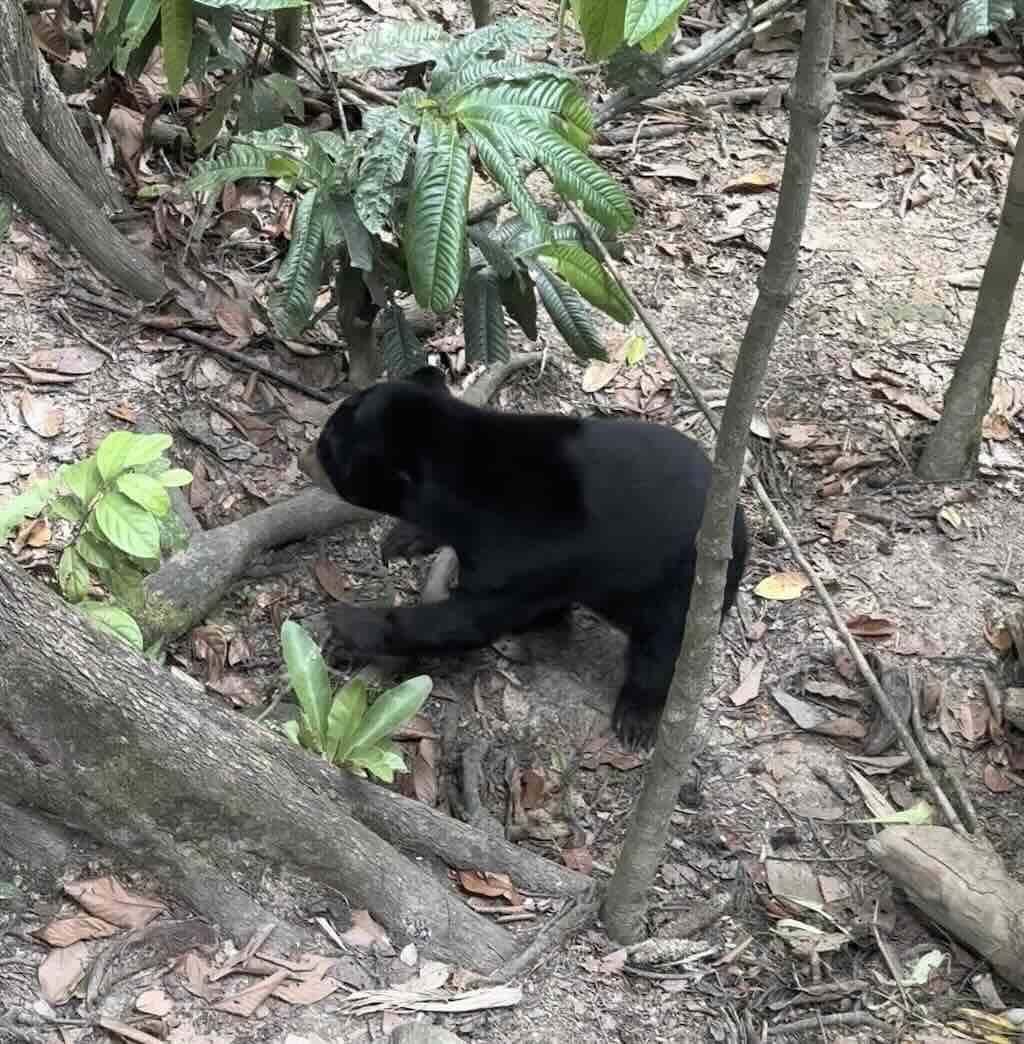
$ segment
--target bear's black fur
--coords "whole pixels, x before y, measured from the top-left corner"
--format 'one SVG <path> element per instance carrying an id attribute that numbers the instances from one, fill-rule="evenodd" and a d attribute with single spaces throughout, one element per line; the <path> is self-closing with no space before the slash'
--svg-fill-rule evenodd
<path id="1" fill-rule="evenodd" d="M 469 405 L 449 395 L 439 371 L 427 366 L 406 379 L 378 384 L 347 399 L 329 419 L 307 461 L 309 474 L 346 500 L 401 519 L 383 543 L 384 558 L 424 553 L 447 544 L 459 555 L 460 583 L 447 602 L 388 610 L 339 605 L 328 611 L 335 642 L 358 655 L 437 653 L 481 647 L 501 636 L 548 624 L 577 602 L 601 614 L 629 635 L 627 674 L 612 717 L 617 734 L 630 746 L 650 745 L 663 707 L 684 629 L 696 559 L 695 542 L 711 477 L 709 458 L 694 440 L 667 427 L 644 422 L 505 413 Z M 742 510 L 737 508 L 723 610 L 732 606 L 748 554 L 748 534 Z"/>

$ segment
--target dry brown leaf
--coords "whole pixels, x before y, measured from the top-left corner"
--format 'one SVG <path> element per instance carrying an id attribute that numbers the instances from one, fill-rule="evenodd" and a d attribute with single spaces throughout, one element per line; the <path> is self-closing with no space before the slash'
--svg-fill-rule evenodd
<path id="1" fill-rule="evenodd" d="M 912 760 L 909 754 L 895 754 L 893 755 L 870 756 L 862 755 L 846 755 L 847 760 L 858 767 L 867 775 L 886 775 L 909 766 Z"/>
<path id="2" fill-rule="evenodd" d="M 122 1021 L 105 1016 L 101 1016 L 98 1020 L 98 1025 L 109 1033 L 116 1035 L 135 1044 L 165 1044 L 161 1038 Z"/>
<path id="3" fill-rule="evenodd" d="M 88 950 L 84 942 L 78 942 L 62 948 L 51 950 L 38 968 L 38 975 L 42 997 L 53 1007 L 59 1007 L 71 999 L 78 984 L 85 975 Z"/>
<path id="4" fill-rule="evenodd" d="M 314 564 L 313 571 L 316 580 L 327 595 L 336 601 L 344 601 L 348 596 L 351 586 L 347 575 L 336 562 L 325 559 L 317 559 Z"/>
<path id="5" fill-rule="evenodd" d="M 177 970 L 183 981 L 185 988 L 194 995 L 208 1001 L 216 992 L 209 982 L 211 971 L 210 963 L 203 957 L 193 951 L 188 953 L 178 962 Z"/>
<path id="6" fill-rule="evenodd" d="M 809 585 L 810 581 L 802 572 L 790 571 L 784 571 L 764 577 L 754 588 L 754 595 L 769 600 L 792 600 L 798 598 Z"/>
<path id="7" fill-rule="evenodd" d="M 130 893 L 112 875 L 100 878 L 64 883 L 64 891 L 89 912 L 118 927 L 134 929 L 143 927 L 160 914 L 166 912 L 166 906 L 158 900 Z"/>
<path id="8" fill-rule="evenodd" d="M 965 702 L 961 704 L 958 723 L 961 733 L 969 743 L 975 743 L 987 737 L 990 718 L 990 712 L 988 706 Z"/>
<path id="9" fill-rule="evenodd" d="M 86 347 L 75 347 L 58 349 L 43 349 L 33 352 L 28 362 L 31 366 L 43 371 L 53 371 L 69 375 L 80 376 L 89 374 L 100 368 L 105 363 L 105 358 L 99 351 Z"/>
<path id="10" fill-rule="evenodd" d="M 49 544 L 52 534 L 49 524 L 45 518 L 27 520 L 19 526 L 14 545 L 14 549 L 16 553 L 26 546 L 37 548 L 45 547 Z"/>
<path id="11" fill-rule="evenodd" d="M 539 807 L 543 802 L 546 783 L 546 775 L 542 767 L 531 767 L 524 771 L 521 778 L 522 796 L 523 807 L 528 810 Z"/>
<path id="12" fill-rule="evenodd" d="M 616 376 L 621 368 L 621 362 L 607 362 L 600 360 L 592 360 L 585 369 L 581 380 L 581 387 L 584 392 L 591 393 L 597 392 L 607 386 Z"/>
<path id="13" fill-rule="evenodd" d="M 847 621 L 847 627 L 853 635 L 866 638 L 884 638 L 893 635 L 897 629 L 897 624 L 888 618 L 876 617 L 866 614 L 860 614 Z"/>
<path id="14" fill-rule="evenodd" d="M 64 415 L 44 397 L 33 396 L 29 391 L 23 391 L 20 400 L 21 414 L 27 426 L 35 433 L 44 438 L 52 438 L 62 431 L 64 424 Z"/>
<path id="15" fill-rule="evenodd" d="M 329 977 L 322 978 L 304 979 L 299 982 L 287 982 L 280 985 L 273 991 L 273 996 L 295 1006 L 306 1006 L 319 1002 L 338 990 L 342 984 Z"/>
<path id="16" fill-rule="evenodd" d="M 588 876 L 592 873 L 593 865 L 593 856 L 588 848 L 565 848 L 561 853 L 564 864 L 569 868 Z"/>
<path id="17" fill-rule="evenodd" d="M 1015 784 L 996 766 L 991 764 L 987 764 L 984 769 L 983 774 L 984 781 L 989 790 L 995 793 L 1005 793 L 1015 789 Z"/>
<path id="18" fill-rule="evenodd" d="M 900 389 L 881 384 L 873 386 L 872 393 L 876 398 L 882 398 L 891 403 L 906 408 L 922 418 L 938 422 L 941 413 L 921 396 L 907 389 Z"/>
<path id="19" fill-rule="evenodd" d="M 512 904 L 517 906 L 522 904 L 522 897 L 518 892 L 507 874 L 499 873 L 489 873 L 477 871 L 458 871 L 457 875 L 462 888 L 471 894 L 479 895 L 491 898 L 501 896 Z"/>
<path id="20" fill-rule="evenodd" d="M 683 180 L 697 185 L 701 180 L 701 175 L 691 167 L 681 163 L 669 163 L 667 164 L 650 165 L 645 168 L 644 173 L 650 176 L 674 180 Z"/>
<path id="21" fill-rule="evenodd" d="M 852 520 L 852 516 L 845 514 L 838 514 L 834 521 L 830 538 L 833 543 L 841 543 L 849 540 L 849 528 Z"/>
<path id="22" fill-rule="evenodd" d="M 221 1000 L 212 1006 L 214 1010 L 218 1010 L 245 1017 L 249 1017 L 269 998 L 291 973 L 286 969 L 282 969 L 268 977 L 264 980 Z"/>
<path id="23" fill-rule="evenodd" d="M 761 192 L 774 189 L 778 184 L 778 176 L 773 173 L 764 171 L 750 173 L 730 181 L 721 189 L 725 193 L 744 193 Z"/>
<path id="24" fill-rule="evenodd" d="M 387 933 L 372 917 L 366 909 L 356 909 L 351 912 L 352 926 L 340 936 L 346 944 L 365 949 L 377 943 L 386 943 L 388 939 Z"/>
<path id="25" fill-rule="evenodd" d="M 986 623 L 984 630 L 985 638 L 992 647 L 1002 654 L 1006 653 L 1012 648 L 1013 642 L 1011 634 L 1005 625 L 1001 624 L 991 627 Z"/>
<path id="26" fill-rule="evenodd" d="M 136 998 L 135 1005 L 136 1009 L 142 1013 L 161 1018 L 169 1014 L 174 1006 L 174 1002 L 163 989 L 151 989 L 145 991 Z"/>
<path id="27" fill-rule="evenodd" d="M 86 915 L 80 915 L 54 921 L 35 932 L 36 936 L 52 946 L 64 947 L 83 940 L 107 937 L 116 933 L 118 928 L 99 918 Z"/>
<path id="28" fill-rule="evenodd" d="M 755 699 L 759 693 L 760 685 L 766 661 L 761 659 L 752 667 L 729 697 L 734 706 L 739 707 L 743 706 Z"/>
<path id="29" fill-rule="evenodd" d="M 413 792 L 418 800 L 432 807 L 437 803 L 438 792 L 437 763 L 439 756 L 439 740 L 424 739 L 419 741 L 416 752 L 412 760 L 412 778 Z"/>

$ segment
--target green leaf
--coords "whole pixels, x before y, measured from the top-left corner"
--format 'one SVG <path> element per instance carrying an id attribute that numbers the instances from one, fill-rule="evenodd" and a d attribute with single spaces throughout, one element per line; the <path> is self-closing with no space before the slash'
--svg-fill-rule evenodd
<path id="1" fill-rule="evenodd" d="M 451 107 L 452 113 L 459 117 L 464 112 L 510 127 L 524 119 L 555 130 L 579 149 L 586 149 L 592 140 L 594 129 L 593 114 L 577 82 L 548 76 L 525 82 L 508 83 L 476 89 Z"/>
<path id="2" fill-rule="evenodd" d="M 244 11 L 260 13 L 269 13 L 277 10 L 297 8 L 307 6 L 309 0 L 203 0 L 204 6 L 211 8 L 222 8 L 229 7 Z"/>
<path id="3" fill-rule="evenodd" d="M 132 433 L 133 440 L 125 456 L 125 468 L 140 468 L 152 463 L 160 458 L 161 454 L 173 444 L 173 438 L 167 433 L 140 434 Z"/>
<path id="4" fill-rule="evenodd" d="M 956 9 L 951 44 L 956 45 L 981 36 L 987 35 L 999 26 L 1024 15 L 1024 0 L 959 0 Z"/>
<path id="5" fill-rule="evenodd" d="M 74 546 L 82 559 L 89 565 L 99 570 L 108 570 L 114 568 L 114 558 L 109 548 L 99 536 L 89 532 L 83 532 L 75 542 Z"/>
<path id="6" fill-rule="evenodd" d="M 634 365 L 644 358 L 647 350 L 646 343 L 643 337 L 635 335 L 628 339 L 624 356 L 625 363 L 630 366 Z"/>
<path id="7" fill-rule="evenodd" d="M 324 263 L 323 252 L 324 242 L 322 221 L 317 211 L 319 196 L 317 189 L 309 189 L 299 200 L 293 217 L 291 242 L 288 253 L 277 276 L 278 288 L 272 293 L 268 303 L 268 308 L 278 333 L 282 338 L 296 337 L 305 329 L 312 315 L 316 297 L 320 289 Z"/>
<path id="8" fill-rule="evenodd" d="M 437 60 L 451 42 L 451 37 L 434 22 L 394 22 L 358 36 L 346 47 L 335 53 L 335 70 L 340 75 L 351 76 L 373 69 L 395 69 Z"/>
<path id="9" fill-rule="evenodd" d="M 626 7 L 627 0 L 569 0 L 574 17 L 584 38 L 587 56 L 593 59 L 600 60 L 606 59 L 623 43 Z"/>
<path id="10" fill-rule="evenodd" d="M 481 269 L 471 269 L 467 274 L 464 290 L 464 329 L 467 361 L 488 364 L 508 361 L 509 353 L 504 315 L 497 277 L 491 268 Z"/>
<path id="11" fill-rule="evenodd" d="M 559 194 L 568 199 L 579 201 L 585 210 L 609 229 L 628 231 L 635 223 L 635 215 L 623 189 L 606 171 L 555 131 L 538 125 L 526 119 L 520 119 L 515 126 L 515 134 L 526 157 L 543 165 Z"/>
<path id="12" fill-rule="evenodd" d="M 161 23 L 163 56 L 168 93 L 173 97 L 178 97 L 188 72 L 188 66 L 192 45 L 193 22 L 191 0 L 161 0 Z"/>
<path id="13" fill-rule="evenodd" d="M 100 443 L 95 456 L 97 467 L 102 481 L 109 483 L 128 466 L 126 462 L 129 450 L 137 437 L 135 433 L 128 431 L 112 431 Z"/>
<path id="14" fill-rule="evenodd" d="M 6 241 L 14 218 L 14 201 L 12 197 L 6 193 L 0 191 L 0 242 Z"/>
<path id="15" fill-rule="evenodd" d="M 688 0 L 627 0 L 624 18 L 624 42 L 628 44 L 637 44 L 661 28 L 668 22 L 670 32 L 676 17 L 687 5 Z"/>
<path id="16" fill-rule="evenodd" d="M 494 226 L 486 222 L 468 226 L 468 234 L 470 241 L 480 252 L 486 261 L 500 277 L 508 277 L 516 270 L 516 260 L 506 248 L 493 237 Z"/>
<path id="17" fill-rule="evenodd" d="M 497 183 L 504 189 L 517 213 L 533 228 L 542 234 L 548 224 L 547 217 L 542 209 L 534 200 L 516 165 L 504 147 L 505 131 L 500 125 L 462 113 L 460 120 L 470 133 L 481 162 Z"/>
<path id="18" fill-rule="evenodd" d="M 170 509 L 170 502 L 167 492 L 161 483 L 146 475 L 135 473 L 127 473 L 119 476 L 116 481 L 117 488 L 126 496 L 144 509 L 157 516 L 166 516 Z"/>
<path id="19" fill-rule="evenodd" d="M 430 91 L 432 95 L 440 95 L 451 81 L 468 65 L 479 57 L 496 51 L 520 49 L 531 46 L 550 37 L 552 30 L 526 18 L 513 17 L 499 19 L 490 25 L 470 32 L 457 39 L 441 56 L 432 74 Z"/>
<path id="20" fill-rule="evenodd" d="M 485 86 L 513 82 L 517 84 L 539 78 L 575 81 L 575 77 L 571 70 L 563 70 L 557 66 L 513 56 L 505 59 L 475 61 L 465 66 L 446 83 L 442 91 L 430 93 L 446 106 L 450 106 L 461 97 L 468 95 Z"/>
<path id="21" fill-rule="evenodd" d="M 461 286 L 465 253 L 466 225 L 472 169 L 469 153 L 452 126 L 428 115 L 423 121 L 417 146 L 415 173 L 403 236 L 405 258 L 415 296 L 420 306 L 440 313 L 448 310 L 455 301 Z"/>
<path id="22" fill-rule="evenodd" d="M 327 721 L 326 740 L 324 747 L 324 756 L 333 763 L 340 764 L 349 752 L 352 739 L 366 711 L 368 699 L 366 685 L 361 679 L 353 678 L 335 693 Z"/>
<path id="23" fill-rule="evenodd" d="M 108 603 L 92 601 L 83 601 L 76 608 L 93 624 L 141 652 L 144 646 L 142 633 L 136 621 L 124 610 Z"/>
<path id="24" fill-rule="evenodd" d="M 6 540 L 11 530 L 27 518 L 38 516 L 46 506 L 57 494 L 59 479 L 55 478 L 35 482 L 21 494 L 0 503 L 0 541 Z"/>
<path id="25" fill-rule="evenodd" d="M 86 82 L 91 82 L 97 75 L 108 67 L 117 49 L 117 45 L 124 31 L 127 12 L 129 7 L 128 0 L 110 0 L 104 7 L 102 17 L 94 37 L 86 66 L 85 76 Z"/>
<path id="26" fill-rule="evenodd" d="M 235 75 L 226 79 L 215 95 L 209 113 L 194 127 L 193 140 L 197 152 L 203 153 L 217 140 L 238 90 L 239 77 Z M 201 189 L 190 189 L 195 192 Z"/>
<path id="27" fill-rule="evenodd" d="M 179 487 L 187 485 L 192 481 L 193 477 L 192 473 L 186 469 L 178 468 L 174 468 L 163 472 L 156 476 L 157 481 L 165 487 Z"/>
<path id="28" fill-rule="evenodd" d="M 279 73 L 272 73 L 262 77 L 262 81 L 273 93 L 279 101 L 282 108 L 287 109 L 297 120 L 303 120 L 305 111 L 304 100 L 297 80 Z"/>
<path id="29" fill-rule="evenodd" d="M 156 520 L 151 514 L 119 492 L 109 492 L 100 498 L 96 505 L 93 517 L 100 532 L 113 546 L 134 557 L 143 559 L 159 557 L 159 532 Z"/>
<path id="30" fill-rule="evenodd" d="M 621 323 L 631 322 L 634 316 L 632 306 L 622 290 L 600 262 L 581 246 L 571 243 L 546 244 L 538 253 L 553 271 L 564 279 L 590 303 Z"/>
<path id="31" fill-rule="evenodd" d="M 346 760 L 349 765 L 365 769 L 384 782 L 393 783 L 395 772 L 406 772 L 406 765 L 401 756 L 393 750 L 376 747 L 363 747 L 351 752 Z"/>
<path id="32" fill-rule="evenodd" d="M 400 377 L 411 372 L 424 364 L 426 357 L 418 339 L 402 308 L 396 304 L 391 304 L 384 309 L 381 318 L 381 331 L 383 358 L 388 374 L 392 377 Z"/>
<path id="33" fill-rule="evenodd" d="M 683 0 L 679 7 L 668 16 L 665 21 L 637 42 L 639 46 L 644 52 L 652 55 L 661 50 L 673 33 L 678 23 L 680 14 L 688 5 L 687 0 Z M 669 57 L 667 50 L 664 56 Z M 656 86 L 653 93 L 657 93 Z"/>
<path id="34" fill-rule="evenodd" d="M 192 43 L 188 60 L 188 79 L 196 86 L 205 91 L 207 70 L 213 47 L 213 42 L 210 32 L 206 26 L 195 23 L 195 17 L 199 14 L 194 3 L 192 8 L 193 20 L 193 32 Z"/>
<path id="35" fill-rule="evenodd" d="M 353 267 L 369 273 L 373 268 L 373 255 L 370 235 L 358 217 L 352 197 L 346 195 L 336 200 L 337 214 L 343 233 L 350 261 Z"/>
<path id="36" fill-rule="evenodd" d="M 512 276 L 498 279 L 498 287 L 505 310 L 519 326 L 527 338 L 532 341 L 537 340 L 537 302 L 532 281 L 525 271 L 517 270 Z"/>
<path id="37" fill-rule="evenodd" d="M 114 70 L 121 75 L 125 74 L 129 61 L 146 39 L 155 25 L 161 6 L 160 0 L 125 0 L 126 11 L 120 41 L 117 47 L 114 62 Z"/>
<path id="38" fill-rule="evenodd" d="M 359 167 L 359 174 L 355 184 L 354 197 L 356 211 L 362 223 L 369 232 L 380 235 L 391 216 L 395 188 L 403 179 L 410 155 L 408 126 L 394 109 L 388 109 L 385 114 L 369 118 L 369 112 L 364 119 L 364 127 L 370 136 L 368 145 Z"/>
<path id="39" fill-rule="evenodd" d="M 331 687 L 326 664 L 318 646 L 309 633 L 295 621 L 289 620 L 282 625 L 281 638 L 282 651 L 287 666 L 288 680 L 297 697 L 306 727 L 319 738 L 321 747 L 328 728 L 328 717 L 331 705 Z"/>
<path id="40" fill-rule="evenodd" d="M 301 745 L 300 740 L 300 730 L 299 723 L 295 720 L 290 720 L 283 723 L 282 727 L 282 731 L 286 737 L 290 739 L 297 745 Z"/>
<path id="41" fill-rule="evenodd" d="M 423 675 L 408 680 L 380 695 L 365 715 L 351 741 L 352 749 L 375 747 L 382 739 L 390 736 L 397 728 L 418 713 L 433 689 L 431 677 Z"/>
<path id="42" fill-rule="evenodd" d="M 573 288 L 546 269 L 541 263 L 535 261 L 530 266 L 536 289 L 545 308 L 559 332 L 573 351 L 580 357 L 607 360 L 607 354 L 585 303 Z"/>
<path id="43" fill-rule="evenodd" d="M 234 143 L 231 147 L 213 158 L 199 161 L 194 165 L 192 176 L 185 182 L 184 189 L 189 192 L 202 192 L 220 189 L 226 184 L 249 178 L 262 178 L 268 176 L 267 164 L 272 155 L 246 143 Z"/>
<path id="44" fill-rule="evenodd" d="M 57 574 L 59 587 L 66 600 L 72 603 L 79 602 L 88 594 L 91 583 L 88 568 L 86 563 L 73 546 L 65 547 L 59 560 Z"/>
<path id="45" fill-rule="evenodd" d="M 76 523 L 82 521 L 85 516 L 85 510 L 78 502 L 76 498 L 69 496 L 59 496 L 52 501 L 49 507 L 49 511 L 58 517 L 70 522 Z"/>

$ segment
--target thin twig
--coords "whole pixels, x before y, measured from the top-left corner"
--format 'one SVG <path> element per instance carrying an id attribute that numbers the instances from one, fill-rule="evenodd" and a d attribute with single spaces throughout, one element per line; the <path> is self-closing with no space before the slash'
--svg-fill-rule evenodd
<path id="1" fill-rule="evenodd" d="M 966 833 L 963 823 L 944 792 L 908 727 L 881 686 L 819 576 L 803 554 L 798 543 L 757 476 L 753 474 L 750 478 L 751 487 L 797 564 L 808 578 L 879 707 L 898 736 L 921 778 L 926 782 L 943 814 L 958 833 Z M 696 402 L 717 434 L 719 427 L 718 418 L 685 368 L 670 349 L 658 326 L 625 281 L 618 266 L 603 243 L 591 230 L 574 204 L 566 203 L 581 229 L 601 255 L 605 265 L 633 307 L 649 333 Z"/>
<path id="2" fill-rule="evenodd" d="M 324 65 L 324 73 L 334 95 L 337 109 L 340 130 L 342 138 L 347 141 L 349 136 L 349 132 L 343 103 L 338 82 L 331 69 L 329 59 L 317 26 L 315 10 L 311 4 L 308 11 L 311 32 Z"/>
<path id="3" fill-rule="evenodd" d="M 88 333 L 64 305 L 56 305 L 55 311 L 84 341 L 109 358 L 113 361 L 117 362 L 117 357 L 113 350 L 102 344 Z"/>

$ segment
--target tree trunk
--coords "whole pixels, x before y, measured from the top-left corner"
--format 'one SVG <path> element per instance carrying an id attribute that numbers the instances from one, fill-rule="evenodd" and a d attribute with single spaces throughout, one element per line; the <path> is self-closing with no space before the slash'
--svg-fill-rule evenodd
<path id="1" fill-rule="evenodd" d="M 46 63 L 37 50 L 19 0 L 0 0 L 0 186 L 52 233 L 80 251 L 105 276 L 143 301 L 153 301 L 166 292 L 160 269 L 112 226 L 102 211 L 124 209 L 117 189 L 85 142 Z"/>
<path id="2" fill-rule="evenodd" d="M 293 54 L 299 54 L 302 46 L 301 25 L 304 7 L 294 7 L 274 11 L 275 33 L 275 41 Z M 292 57 L 281 50 L 275 50 L 271 63 L 273 70 L 294 79 L 297 74 L 297 67 Z"/>
<path id="3" fill-rule="evenodd" d="M 971 329 L 945 397 L 942 416 L 931 434 L 916 468 L 919 478 L 934 481 L 949 481 L 968 478 L 976 466 L 981 442 L 983 421 L 991 404 L 992 390 L 1005 328 L 1024 259 L 1024 128 L 1021 124 L 1000 221 L 978 293 Z"/>
<path id="4" fill-rule="evenodd" d="M 799 250 L 817 158 L 820 128 L 833 103 L 834 89 L 829 74 L 836 0 L 824 0 L 807 6 L 803 36 L 790 107 L 791 130 L 772 239 L 759 282 L 759 293 L 739 353 L 716 445 L 712 482 L 698 539 L 698 559 L 683 644 L 660 725 L 658 739 L 604 905 L 604 919 L 611 937 L 630 944 L 643 936 L 647 894 L 663 852 L 672 813 L 690 762 L 692 739 L 701 700 L 707 690 L 720 624 L 726 575 L 732 547 L 733 522 L 751 420 L 776 334 L 796 285 Z"/>
<path id="5" fill-rule="evenodd" d="M 240 937 L 268 918 L 235 880 L 256 877 L 270 864 L 292 868 L 370 911 L 400 944 L 414 940 L 422 952 L 488 973 L 499 971 L 518 949 L 513 936 L 470 910 L 461 898 L 355 818 L 362 815 L 409 847 L 436 848 L 454 833 L 456 854 L 440 853 L 457 866 L 528 873 L 516 883 L 563 895 L 586 894 L 591 886 L 587 879 L 455 823 L 425 807 L 338 771 L 258 725 L 232 713 L 111 637 L 99 632 L 49 590 L 27 577 L 6 554 L 0 554 L 0 792 L 16 805 L 58 818 L 135 862 L 151 866 L 203 914 Z"/>

